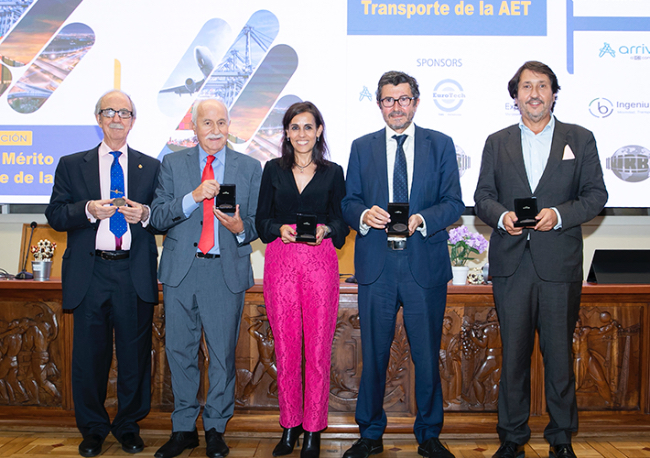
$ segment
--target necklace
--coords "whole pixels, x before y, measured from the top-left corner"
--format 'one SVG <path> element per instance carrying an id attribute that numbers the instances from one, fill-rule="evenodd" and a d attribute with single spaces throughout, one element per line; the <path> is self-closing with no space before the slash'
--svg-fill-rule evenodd
<path id="1" fill-rule="evenodd" d="M 304 169 L 306 168 L 312 163 L 313 159 L 314 158 L 310 158 L 309 162 L 306 165 L 302 166 L 298 164 L 298 163 L 294 161 L 295 166 L 299 168 L 300 169 L 300 173 L 304 173 Z"/>

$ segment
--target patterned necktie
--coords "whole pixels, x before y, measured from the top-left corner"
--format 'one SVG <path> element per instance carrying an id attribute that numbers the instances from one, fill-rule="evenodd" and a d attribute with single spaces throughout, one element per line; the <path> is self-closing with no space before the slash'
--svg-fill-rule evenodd
<path id="1" fill-rule="evenodd" d="M 205 199 L 203 202 L 203 223 L 201 235 L 198 247 L 202 253 L 207 254 L 214 245 L 214 215 L 212 210 L 213 206 L 213 199 Z M 207 162 L 202 173 L 202 182 L 208 180 L 214 180 L 214 172 L 212 166 L 215 156 L 213 155 L 207 155 Z"/>
<path id="2" fill-rule="evenodd" d="M 394 166 L 393 183 L 393 202 L 399 202 L 408 203 L 408 185 L 407 166 L 405 154 L 403 147 L 403 145 L 408 135 L 394 135 L 393 137 L 397 142 L 397 147 Z"/>
<path id="3" fill-rule="evenodd" d="M 120 150 L 109 153 L 114 156 L 114 159 L 110 171 L 111 181 L 110 198 L 124 198 L 124 173 L 118 159 L 121 154 Z M 127 224 L 124 215 L 116 211 L 110 219 L 109 229 L 116 236 L 116 249 L 121 249 L 121 237 L 127 232 Z"/>

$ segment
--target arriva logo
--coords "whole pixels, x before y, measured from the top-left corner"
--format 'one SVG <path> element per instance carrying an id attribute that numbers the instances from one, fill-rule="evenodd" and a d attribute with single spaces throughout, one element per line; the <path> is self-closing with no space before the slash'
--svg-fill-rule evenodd
<path id="1" fill-rule="evenodd" d="M 615 52 L 611 47 L 609 43 L 604 43 L 604 45 L 599 51 L 599 57 L 601 57 L 601 58 L 606 54 L 610 55 L 610 56 L 615 58 L 616 57 Z"/>
<path id="2" fill-rule="evenodd" d="M 634 60 L 646 59 L 650 58 L 650 48 L 644 44 L 625 44 L 612 46 L 610 43 L 604 42 L 603 46 L 599 50 L 599 58 L 609 58 L 607 57 L 616 58 L 618 56 L 628 57 Z"/>

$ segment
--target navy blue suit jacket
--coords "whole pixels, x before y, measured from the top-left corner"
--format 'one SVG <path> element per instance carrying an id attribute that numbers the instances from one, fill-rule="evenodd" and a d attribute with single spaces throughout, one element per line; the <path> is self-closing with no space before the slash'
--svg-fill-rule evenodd
<path id="1" fill-rule="evenodd" d="M 61 157 L 56 170 L 55 179 L 50 202 L 45 212 L 48 222 L 54 230 L 67 232 L 67 247 L 62 259 L 62 275 L 63 309 L 75 309 L 88 292 L 94 268 L 96 232 L 99 226 L 99 221 L 92 223 L 87 219 L 85 208 L 88 200 L 101 200 L 99 176 L 98 146 L 93 149 Z M 158 287 L 156 279 L 157 249 L 153 229 L 150 224 L 146 229 L 139 223 L 129 225 L 132 236 L 130 255 L 131 274 L 134 287 L 140 299 L 146 302 L 158 303 Z M 128 198 L 141 204 L 151 205 L 161 162 L 128 147 Z"/>
<path id="2" fill-rule="evenodd" d="M 415 126 L 414 169 L 410 197 L 410 214 L 421 214 L 426 223 L 427 236 L 423 237 L 417 230 L 408 240 L 407 250 L 412 273 L 417 283 L 425 289 L 447 283 L 452 277 L 447 245 L 448 235 L 446 228 L 458 220 L 465 208 L 462 199 L 455 148 L 451 138 L 439 132 Z M 342 205 L 344 219 L 357 233 L 355 245 L 355 277 L 360 284 L 369 284 L 377 280 L 383 269 L 387 250 L 387 235 L 385 231 L 371 228 L 365 236 L 359 234 L 360 219 L 363 211 L 376 205 L 386 210 L 389 199 L 385 128 L 357 139 L 352 144 L 346 179 L 346 196 L 343 200 Z"/>

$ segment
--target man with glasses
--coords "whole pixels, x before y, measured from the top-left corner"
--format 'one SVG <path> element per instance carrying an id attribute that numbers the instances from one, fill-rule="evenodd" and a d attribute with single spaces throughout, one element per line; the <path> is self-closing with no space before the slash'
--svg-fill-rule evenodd
<path id="1" fill-rule="evenodd" d="M 443 403 L 438 364 L 438 358 L 446 300 L 447 283 L 452 277 L 448 251 L 446 227 L 456 222 L 464 210 L 454 144 L 451 138 L 439 132 L 415 126 L 412 121 L 420 101 L 417 81 L 406 73 L 392 71 L 383 74 L 375 96 L 387 127 L 355 140 L 352 145 L 346 181 L 346 196 L 342 203 L 343 214 L 347 223 L 356 230 L 355 261 L 362 346 L 363 368 L 356 410 L 356 420 L 359 425 L 361 438 L 344 454 L 344 458 L 364 458 L 383 451 L 382 437 L 387 421 L 383 406 L 386 376 L 397 313 L 401 305 L 415 369 L 415 388 L 418 413 L 414 425 L 414 432 L 419 444 L 418 453 L 426 458 L 448 458 L 453 456 L 441 443 L 438 438 L 443 422 Z M 389 203 L 408 204 L 408 218 L 404 235 L 388 235 L 387 228 L 397 229 L 388 211 Z"/>
<path id="2" fill-rule="evenodd" d="M 73 310 L 74 321 L 72 371 L 72 389 L 77 425 L 84 438 L 78 448 L 80 456 L 89 457 L 100 455 L 105 437 L 111 432 L 127 453 L 139 453 L 144 447 L 137 422 L 150 411 L 151 371 L 151 330 L 153 311 L 158 301 L 156 274 L 157 248 L 153 230 L 149 223 L 150 210 L 160 165 L 159 161 L 130 148 L 127 144 L 127 137 L 135 121 L 136 109 L 128 95 L 120 91 L 110 91 L 101 97 L 95 106 L 95 117 L 104 134 L 103 141 L 93 149 L 62 157 L 58 163 L 50 203 L 45 212 L 48 222 L 56 231 L 67 231 L 67 247 L 62 266 L 63 309 Z M 112 423 L 104 406 L 113 352 L 113 334 L 118 365 L 117 396 L 118 410 Z"/>

